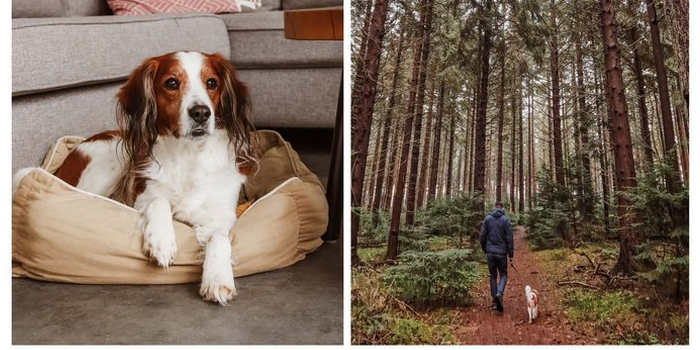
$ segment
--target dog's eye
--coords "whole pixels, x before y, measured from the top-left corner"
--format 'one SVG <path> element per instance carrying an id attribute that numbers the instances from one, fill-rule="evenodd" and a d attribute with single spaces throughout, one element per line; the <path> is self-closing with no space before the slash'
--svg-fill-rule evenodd
<path id="1" fill-rule="evenodd" d="M 174 78 L 170 78 L 165 81 L 165 87 L 172 90 L 177 89 L 179 86 L 179 81 Z"/>
<path id="2" fill-rule="evenodd" d="M 206 85 L 207 83 L 207 88 L 211 89 L 215 89 L 216 88 L 218 84 L 216 80 L 213 78 L 211 78 L 207 80 Z"/>

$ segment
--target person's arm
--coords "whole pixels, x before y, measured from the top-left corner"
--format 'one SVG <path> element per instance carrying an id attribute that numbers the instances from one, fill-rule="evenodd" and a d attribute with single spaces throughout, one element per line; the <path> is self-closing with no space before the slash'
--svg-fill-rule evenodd
<path id="1" fill-rule="evenodd" d="M 509 256 L 512 261 L 514 248 L 513 245 L 513 234 L 511 226 L 509 219 L 506 223 L 506 240 L 508 256 Z"/>
<path id="2" fill-rule="evenodd" d="M 482 220 L 480 232 L 480 243 L 483 251 L 486 252 L 486 248 L 487 236 L 488 235 L 486 227 L 486 219 Z"/>

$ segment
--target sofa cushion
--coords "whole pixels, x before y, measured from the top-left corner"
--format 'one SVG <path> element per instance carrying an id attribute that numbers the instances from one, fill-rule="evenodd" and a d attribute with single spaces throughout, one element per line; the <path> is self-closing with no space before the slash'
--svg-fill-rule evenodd
<path id="1" fill-rule="evenodd" d="M 36 165 L 40 163 L 43 156 L 55 140 L 64 135 L 78 135 L 87 137 L 102 131 L 116 128 L 115 116 L 116 94 L 122 82 L 111 83 L 18 97 L 12 98 L 12 169 L 13 173 L 20 168 Z"/>
<path id="2" fill-rule="evenodd" d="M 329 128 L 334 128 L 342 68 L 296 68 L 294 69 L 254 69 L 239 70 L 240 79 L 249 86 L 252 102 L 252 114 L 255 125 L 259 127 Z"/>
<path id="3" fill-rule="evenodd" d="M 284 11 L 264 11 L 262 12 L 218 15 L 226 24 L 230 41 L 231 53 L 231 59 L 240 69 L 255 68 L 330 67 L 342 67 L 343 47 L 342 41 L 304 40 L 293 40 L 284 38 Z"/>
<path id="4" fill-rule="evenodd" d="M 218 52 L 229 58 L 230 48 L 225 25 L 217 16 L 208 14 L 183 14 L 179 15 L 114 16 L 57 18 L 13 19 L 12 42 L 12 95 L 16 96 L 71 87 L 88 85 L 125 79 L 135 67 L 147 58 L 178 50 L 192 50 L 208 52 Z"/>
<path id="5" fill-rule="evenodd" d="M 296 9 L 315 8 L 337 6 L 343 6 L 343 0 L 283 0 L 282 5 L 283 9 L 287 10 L 290 9 Z"/>
<path id="6" fill-rule="evenodd" d="M 53 17 L 93 16 L 109 15 L 111 13 L 105 0 L 12 0 L 12 18 Z"/>

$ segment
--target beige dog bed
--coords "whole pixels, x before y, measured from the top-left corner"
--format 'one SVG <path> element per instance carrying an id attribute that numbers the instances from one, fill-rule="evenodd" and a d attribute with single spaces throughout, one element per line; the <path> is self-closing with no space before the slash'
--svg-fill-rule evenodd
<path id="1" fill-rule="evenodd" d="M 61 138 L 46 156 L 41 168 L 34 169 L 21 179 L 13 196 L 12 209 L 12 239 L 13 277 L 28 277 L 41 280 L 91 284 L 163 284 L 197 282 L 201 276 L 202 252 L 192 229 L 183 223 L 175 222 L 178 252 L 173 265 L 166 270 L 156 266 L 141 250 L 142 238 L 137 229 L 138 214 L 134 209 L 114 200 L 76 189 L 52 175 L 68 154 L 83 138 L 69 136 Z M 255 135 L 261 156 L 260 167 L 256 175 L 250 176 L 241 195 L 244 201 L 255 199 L 240 216 L 231 231 L 234 273 L 238 277 L 287 267 L 303 259 L 322 244 L 321 236 L 326 230 L 328 219 L 328 207 L 320 181 L 301 161 L 298 155 L 275 131 L 258 131 Z"/>

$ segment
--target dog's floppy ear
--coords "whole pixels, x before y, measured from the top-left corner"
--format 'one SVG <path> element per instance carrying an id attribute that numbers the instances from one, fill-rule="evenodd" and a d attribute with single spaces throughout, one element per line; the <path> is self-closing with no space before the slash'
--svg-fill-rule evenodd
<path id="1" fill-rule="evenodd" d="M 158 66 L 158 61 L 150 59 L 144 62 L 131 73 L 127 81 L 120 89 L 117 95 L 117 105 L 116 110 L 117 122 L 125 144 L 125 150 L 133 166 L 138 162 L 151 156 L 152 149 L 157 137 L 156 121 L 157 117 L 157 105 L 154 90 L 154 81 Z"/>
<path id="2" fill-rule="evenodd" d="M 218 127 L 226 129 L 230 140 L 234 145 L 239 162 L 248 165 L 257 163 L 253 145 L 253 133 L 255 128 L 251 120 L 251 104 L 247 86 L 238 80 L 237 73 L 232 64 L 226 59 L 217 53 L 209 56 L 213 67 L 222 80 L 222 91 L 217 108 L 216 122 Z"/>

